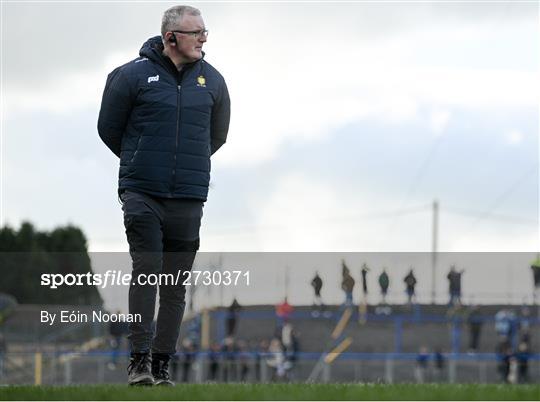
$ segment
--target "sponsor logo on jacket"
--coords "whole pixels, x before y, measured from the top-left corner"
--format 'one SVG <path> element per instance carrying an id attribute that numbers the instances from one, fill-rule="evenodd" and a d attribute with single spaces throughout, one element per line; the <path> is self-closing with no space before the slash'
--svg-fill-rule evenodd
<path id="1" fill-rule="evenodd" d="M 197 79 L 197 86 L 200 87 L 206 87 L 206 80 L 204 76 L 200 75 Z"/>

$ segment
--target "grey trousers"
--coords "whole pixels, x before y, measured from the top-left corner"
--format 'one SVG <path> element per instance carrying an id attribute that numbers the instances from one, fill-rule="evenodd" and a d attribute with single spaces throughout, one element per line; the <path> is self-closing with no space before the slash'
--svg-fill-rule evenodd
<path id="1" fill-rule="evenodd" d="M 173 355 L 175 351 L 185 307 L 185 296 L 186 290 L 182 283 L 186 277 L 180 272 L 180 282 L 155 285 L 141 284 L 138 277 L 143 276 L 146 283 L 149 274 L 171 274 L 176 278 L 179 271 L 190 271 L 199 245 L 199 232 L 202 215 L 203 201 L 192 199 L 170 199 L 158 198 L 142 193 L 126 190 L 121 195 L 124 223 L 133 265 L 132 280 L 129 291 L 129 314 L 141 314 L 141 322 L 132 322 L 129 326 L 129 337 L 132 353 L 155 353 Z M 159 286 L 159 307 L 154 335 L 152 327 L 155 313 L 156 295 Z"/>

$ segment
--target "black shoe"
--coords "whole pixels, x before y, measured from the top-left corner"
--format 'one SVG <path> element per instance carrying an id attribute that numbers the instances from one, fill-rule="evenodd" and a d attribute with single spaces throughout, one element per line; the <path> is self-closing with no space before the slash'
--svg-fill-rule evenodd
<path id="1" fill-rule="evenodd" d="M 154 379 L 151 372 L 151 366 L 150 357 L 148 353 L 134 353 L 131 357 L 130 362 L 128 366 L 128 385 L 154 385 Z"/>
<path id="2" fill-rule="evenodd" d="M 154 385 L 161 386 L 172 386 L 175 384 L 170 380 L 169 369 L 169 362 L 170 358 L 168 355 L 158 354 L 152 354 L 152 374 L 154 378 Z"/>

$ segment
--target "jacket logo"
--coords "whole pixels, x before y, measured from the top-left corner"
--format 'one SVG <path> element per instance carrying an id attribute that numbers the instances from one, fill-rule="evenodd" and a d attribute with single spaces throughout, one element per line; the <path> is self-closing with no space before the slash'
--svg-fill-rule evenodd
<path id="1" fill-rule="evenodd" d="M 197 79 L 197 86 L 202 87 L 206 87 L 206 80 L 204 76 L 200 75 Z"/>
<path id="2" fill-rule="evenodd" d="M 159 80 L 159 75 L 155 75 L 157 76 L 152 76 L 148 77 L 148 83 L 153 82 L 158 82 Z"/>

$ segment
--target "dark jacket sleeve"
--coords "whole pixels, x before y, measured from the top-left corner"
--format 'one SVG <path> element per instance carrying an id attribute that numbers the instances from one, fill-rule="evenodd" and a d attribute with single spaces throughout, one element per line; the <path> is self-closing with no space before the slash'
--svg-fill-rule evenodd
<path id="1" fill-rule="evenodd" d="M 121 142 L 132 108 L 133 103 L 129 83 L 120 70 L 121 69 L 117 69 L 110 73 L 107 79 L 103 95 L 98 121 L 98 131 L 101 138 L 114 154 L 120 157 L 121 146 Z"/>
<path id="2" fill-rule="evenodd" d="M 211 154 L 214 154 L 226 141 L 229 127 L 230 117 L 230 100 L 228 90 L 225 81 L 223 81 L 222 87 L 219 95 L 212 109 L 211 126 Z"/>

